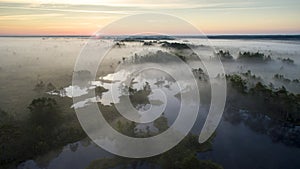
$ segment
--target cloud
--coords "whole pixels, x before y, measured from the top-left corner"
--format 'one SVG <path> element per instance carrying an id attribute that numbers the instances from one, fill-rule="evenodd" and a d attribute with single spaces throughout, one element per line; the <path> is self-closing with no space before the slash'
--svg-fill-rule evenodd
<path id="1" fill-rule="evenodd" d="M 96 8 L 101 9 L 107 9 L 105 8 L 117 10 L 120 9 L 133 10 L 154 9 L 152 10 L 166 9 L 179 9 L 200 8 L 207 8 L 220 7 L 228 5 L 246 5 L 254 2 L 234 1 L 235 2 L 229 1 L 208 1 L 202 0 L 198 1 L 194 0 L 153 0 L 149 1 L 149 0 L 140 1 L 134 0 L 127 0 L 123 1 L 117 0 L 104 0 L 100 1 L 96 0 L 67 0 L 63 1 L 59 0 L 21 0 L 17 1 L 13 0 L 0 0 L 1 6 L 12 7 L 19 7 L 21 6 L 31 8 L 44 8 L 42 9 L 49 8 L 57 7 L 70 8 L 78 8 L 79 5 L 83 11 L 87 11 L 84 9 Z M 82 11 L 78 10 L 80 12 Z"/>
<path id="2" fill-rule="evenodd" d="M 0 16 L 0 20 L 26 20 L 34 18 L 38 18 L 53 17 L 63 16 L 63 14 L 52 13 L 50 14 L 34 14 L 18 15 L 4 15 Z"/>
<path id="3" fill-rule="evenodd" d="M 150 0 L 152 1 L 146 0 L 142 1 L 132 0 L 127 0 L 123 1 L 117 0 L 106 0 L 102 1 L 90 0 L 74 0 L 70 1 L 50 0 L 19 0 L 18 4 L 16 0 L 0 0 L 0 9 L 30 10 L 41 11 L 57 12 L 90 13 L 101 13 L 112 14 L 125 15 L 138 13 L 142 12 L 157 11 L 180 10 L 184 11 L 201 9 L 202 10 L 246 10 L 276 8 L 280 8 L 284 6 L 280 3 L 279 5 L 277 1 L 274 1 L 271 4 L 269 0 L 256 1 L 258 0 L 247 1 L 235 0 L 222 1 L 220 0 L 213 0 L 209 1 L 205 0 L 189 0 L 185 1 L 181 0 Z"/>
<path id="4" fill-rule="evenodd" d="M 127 14 L 131 14 L 135 11 L 118 11 L 110 10 L 112 11 L 104 10 L 100 10 L 82 9 L 78 9 L 60 8 L 56 8 L 32 7 L 24 7 L 4 6 L 0 6 L 0 9 L 13 9 L 26 10 L 43 11 L 61 12 L 64 12 L 69 13 L 67 12 L 75 13 L 96 13 L 113 14 L 123 14 L 121 15 Z"/>
<path id="5" fill-rule="evenodd" d="M 171 14 L 185 19 L 196 25 L 207 25 L 205 29 L 218 30 L 223 31 L 225 23 L 231 23 L 228 29 L 238 29 L 234 27 L 239 26 L 239 29 L 253 29 L 260 25 L 264 25 L 273 29 L 280 24 L 287 25 L 294 29 L 299 28 L 299 21 L 298 17 L 300 13 L 298 8 L 300 1 L 296 0 L 288 0 L 284 1 L 276 0 L 250 0 L 246 1 L 242 0 L 63 0 L 0 0 L 0 27 L 0 31 L 8 32 L 14 29 L 20 29 L 25 25 L 30 29 L 37 29 L 41 26 L 50 26 L 51 29 L 68 28 L 66 25 L 73 25 L 74 30 L 78 24 L 83 28 L 93 30 L 93 26 L 85 26 L 91 23 L 96 27 L 99 25 L 103 26 L 119 18 L 133 14 L 146 13 L 162 13 Z M 242 23 L 246 17 L 248 22 Z M 266 20 L 272 21 L 266 25 Z"/>

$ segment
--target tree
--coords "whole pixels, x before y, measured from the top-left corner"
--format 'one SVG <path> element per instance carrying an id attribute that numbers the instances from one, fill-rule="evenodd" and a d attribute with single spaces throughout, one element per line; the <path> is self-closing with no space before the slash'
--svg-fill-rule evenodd
<path id="1" fill-rule="evenodd" d="M 30 115 L 29 119 L 31 124 L 35 126 L 40 126 L 46 129 L 52 128 L 56 126 L 59 122 L 59 118 L 58 107 L 55 99 L 51 98 L 47 98 L 43 97 L 43 98 L 34 99 L 28 107 L 28 108 L 30 111 Z"/>
<path id="2" fill-rule="evenodd" d="M 181 164 L 181 168 L 184 169 L 199 169 L 200 167 L 199 161 L 196 157 L 196 156 L 192 154 L 184 158 Z"/>

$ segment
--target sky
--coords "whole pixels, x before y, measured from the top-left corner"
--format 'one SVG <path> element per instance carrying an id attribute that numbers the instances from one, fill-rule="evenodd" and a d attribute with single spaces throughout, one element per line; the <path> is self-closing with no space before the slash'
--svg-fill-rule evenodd
<path id="1" fill-rule="evenodd" d="M 206 34 L 300 34 L 300 0 L 200 0 L 0 0 L 0 35 L 90 35 L 111 23 L 126 16 L 145 13 L 160 13 L 167 14 L 181 18 L 190 23 Z M 187 34 L 190 32 L 180 32 L 179 33 Z"/>

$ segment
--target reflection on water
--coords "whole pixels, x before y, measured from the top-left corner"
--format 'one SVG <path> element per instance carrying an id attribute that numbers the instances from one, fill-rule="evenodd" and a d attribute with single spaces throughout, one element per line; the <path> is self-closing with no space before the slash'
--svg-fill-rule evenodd
<path id="1" fill-rule="evenodd" d="M 20 164 L 17 169 L 43 169 L 45 168 L 50 169 L 69 168 L 76 169 L 80 169 L 84 168 L 94 160 L 94 159 L 103 158 L 113 157 L 113 155 L 103 150 L 96 145 L 92 142 L 87 139 L 83 140 L 75 143 L 69 144 L 62 148 L 61 150 L 53 151 L 44 156 L 40 157 L 35 160 L 30 160 Z"/>
<path id="2" fill-rule="evenodd" d="M 267 136 L 275 143 L 282 143 L 288 146 L 290 146 L 300 148 L 300 126 L 296 126 L 295 124 L 284 123 L 280 121 L 271 119 L 268 115 L 260 113 L 247 111 L 248 110 L 235 110 L 231 108 L 224 115 L 224 120 L 229 121 L 231 124 L 236 125 L 242 124 L 246 126 L 255 132 L 259 134 L 263 134 Z"/>
<path id="3" fill-rule="evenodd" d="M 247 169 L 259 168 L 274 169 L 278 168 L 279 169 L 283 168 L 286 169 L 292 169 L 299 168 L 296 166 L 300 166 L 300 162 L 298 159 L 300 152 L 300 148 L 291 147 L 279 142 L 275 142 L 268 136 L 259 132 L 253 130 L 243 123 L 237 124 L 233 124 L 227 121 L 223 120 L 220 125 L 217 131 L 217 135 L 213 143 L 213 150 L 208 152 L 203 153 L 199 153 L 198 156 L 201 159 L 209 159 L 217 162 L 218 163 L 222 164 L 224 168 L 234 169 L 238 169 L 242 168 Z"/>
<path id="4" fill-rule="evenodd" d="M 99 102 L 104 105 L 110 105 L 113 103 L 118 103 L 125 97 L 129 95 L 131 101 L 136 109 L 145 111 L 151 107 L 151 112 L 145 113 L 141 113 L 141 120 L 149 118 L 146 116 L 152 113 L 165 111 L 165 115 L 174 115 L 174 112 L 172 112 L 165 107 L 170 103 L 173 105 L 179 105 L 178 100 L 175 95 L 180 92 L 178 85 L 169 77 L 158 73 L 162 72 L 155 72 L 157 77 L 150 78 L 152 77 L 144 74 L 146 73 L 142 73 L 135 77 L 131 79 L 129 87 L 125 85 L 124 81 L 126 81 L 130 73 L 123 70 L 117 72 L 103 77 L 99 77 L 100 80 L 92 81 L 89 82 L 90 86 L 69 86 L 64 88 L 60 90 L 53 90 L 47 94 L 53 95 L 57 95 L 63 97 L 71 97 L 69 98 L 85 95 L 95 90 L 96 96 L 87 99 L 73 104 L 71 107 L 76 109 L 87 106 L 91 103 Z M 167 97 L 166 102 L 161 98 Z M 171 106 L 175 108 L 179 106 L 177 106 Z"/>
<path id="5" fill-rule="evenodd" d="M 216 132 L 216 136 L 213 140 L 212 151 L 198 153 L 198 159 L 208 159 L 223 165 L 227 169 L 279 168 L 290 169 L 299 168 L 300 164 L 298 158 L 300 154 L 300 130 L 299 126 L 288 124 L 271 118 L 264 112 L 253 112 L 243 107 L 227 107 L 223 118 Z M 92 103 L 98 103 L 104 106 L 121 103 L 125 96 L 128 96 L 136 109 L 146 111 L 150 109 L 154 112 L 160 112 L 163 110 L 162 116 L 167 118 L 167 122 L 170 126 L 177 117 L 178 110 L 180 107 L 180 96 L 177 95 L 180 91 L 174 79 L 163 73 L 159 72 L 151 73 L 147 72 L 138 74 L 134 77 L 129 76 L 130 72 L 123 70 L 121 67 L 118 71 L 100 76 L 93 81 L 89 81 L 89 86 L 67 86 L 59 90 L 53 90 L 47 94 L 71 98 L 90 94 L 95 91 L 95 96 L 73 104 L 71 108 L 77 109 L 88 106 Z M 299 45 L 292 44 L 264 42 L 259 43 L 239 41 L 214 41 L 220 49 L 227 48 L 233 56 L 232 60 L 224 62 L 225 69 L 227 73 L 239 73 L 251 70 L 255 74 L 259 76 L 262 81 L 267 84 L 272 82 L 277 86 L 284 84 L 273 79 L 274 72 L 279 72 L 290 78 L 299 78 Z M 66 168 L 81 169 L 87 167 L 93 160 L 114 156 L 93 144 L 85 140 L 67 145 L 61 150 L 52 152 L 46 155 L 33 160 L 27 161 L 19 165 L 19 169 L 32 168 L 36 169 L 41 168 L 57 169 L 55 168 Z M 268 51 L 271 44 L 272 49 L 271 57 L 275 58 L 286 54 L 295 60 L 294 66 L 288 66 L 275 59 L 269 63 L 257 64 L 246 62 L 240 62 L 236 60 L 239 50 L 248 50 L 256 52 L 257 50 Z M 143 62 L 157 62 L 156 55 L 166 55 L 166 50 L 155 46 L 151 48 L 152 55 L 141 50 L 138 54 L 131 53 L 129 59 L 116 59 L 116 63 L 121 62 L 125 64 L 143 64 Z M 202 99 L 209 98 L 208 78 L 205 74 L 204 68 L 196 60 L 189 62 L 197 78 Z M 192 131 L 193 134 L 198 135 L 206 117 L 209 105 L 204 100 L 201 104 L 197 121 Z M 137 124 L 134 130 L 138 133 L 150 131 L 155 133 L 161 130 L 153 123 L 148 123 L 144 124 Z M 291 83 L 286 85 L 289 90 L 299 94 L 300 88 L 296 85 Z M 211 51 L 202 46 L 206 59 L 210 59 L 212 55 Z M 84 80 L 90 77 L 89 72 L 83 71 L 78 73 Z M 169 63 L 175 73 L 181 73 L 176 64 Z M 138 43 L 134 43 L 129 47 L 133 48 L 126 53 L 132 50 L 136 51 L 139 47 Z M 189 40 L 198 45 L 204 43 L 199 40 Z M 148 118 L 146 113 L 141 113 L 141 119 Z M 138 165 L 138 168 L 146 168 L 146 166 Z M 140 58 L 138 56 L 142 53 L 144 57 Z M 163 50 L 157 53 L 157 49 Z M 127 85 L 124 81 L 130 82 Z M 188 86 L 186 86 L 185 90 L 188 90 Z M 257 78 L 252 80 L 256 82 Z"/>
<path id="6" fill-rule="evenodd" d="M 212 151 L 198 153 L 198 159 L 209 159 L 221 164 L 226 168 L 234 169 L 270 168 L 279 168 L 292 169 L 296 166 L 300 166 L 300 162 L 297 159 L 300 152 L 299 145 L 299 127 L 290 125 L 286 125 L 280 122 L 273 120 L 266 115 L 254 113 L 243 109 L 228 107 L 224 115 L 224 119 L 221 122 L 216 132 L 217 134 L 213 141 Z M 102 150 L 93 144 L 82 146 L 82 143 L 79 142 L 65 146 L 61 152 L 54 157 L 49 158 L 46 163 L 40 163 L 39 159 L 35 161 L 28 161 L 20 165 L 19 168 L 41 168 L 45 167 L 50 168 L 70 168 L 78 169 L 86 167 L 91 161 L 105 157 L 111 157 L 114 156 Z M 158 107 L 165 104 L 164 102 L 159 102 L 161 96 L 153 91 L 156 89 L 163 89 L 173 99 L 168 99 L 168 103 L 164 115 L 171 122 L 175 120 L 176 116 L 176 111 L 180 102 L 175 96 L 178 91 L 175 84 L 167 80 L 163 77 L 156 79 L 139 79 L 136 77 L 131 86 L 134 89 L 151 88 L 152 92 L 146 97 L 150 100 L 155 100 L 157 99 L 159 103 L 151 105 Z M 91 86 L 102 86 L 107 89 L 117 89 L 117 97 L 119 102 L 122 98 L 122 94 L 130 94 L 120 88 L 122 79 L 112 82 L 111 75 L 100 78 L 111 82 L 107 83 L 98 81 L 90 82 Z M 207 113 L 208 105 L 204 105 L 200 108 L 197 122 L 192 131 L 193 134 L 198 134 L 202 126 Z M 146 132 L 149 130 L 156 132 L 158 129 L 152 124 L 138 124 L 135 128 L 140 132 Z M 113 100 L 109 95 L 110 90 L 103 93 L 102 98 L 98 97 L 98 100 L 93 98 L 89 101 L 102 102 L 104 98 L 110 104 Z M 150 102 L 138 100 L 135 108 L 142 108 L 141 104 L 145 103 L 149 104 Z M 89 88 L 74 91 L 86 91 L 80 94 L 86 94 L 88 90 L 91 90 L 96 87 L 87 87 Z M 150 166 L 138 165 L 138 168 L 146 168 Z M 149 86 L 144 87 L 147 80 Z M 68 92 L 65 96 L 72 96 Z M 134 90 L 130 92 L 137 92 L 140 90 Z M 69 158 L 70 163 L 66 162 Z M 67 92 L 71 90 L 64 90 Z"/>
<path id="7" fill-rule="evenodd" d="M 236 169 L 245 168 L 243 169 L 264 168 L 276 168 L 295 169 L 295 166 L 300 166 L 300 162 L 298 159 L 300 153 L 300 149 L 292 146 L 288 146 L 281 142 L 277 142 L 267 135 L 264 130 L 256 130 L 251 128 L 243 122 L 237 124 L 234 121 L 222 120 L 216 132 L 217 134 L 213 141 L 212 151 L 198 153 L 198 158 L 212 160 L 223 165 L 224 168 Z M 81 169 L 87 167 L 91 161 L 105 157 L 113 157 L 113 156 L 92 143 L 87 145 L 82 145 L 81 141 L 76 143 L 67 145 L 54 156 L 48 155 L 41 158 L 48 158 L 47 160 L 43 159 L 43 160 L 38 159 L 35 161 L 30 160 L 20 165 L 18 169 L 27 169 L 25 168 L 35 169 L 46 168 L 51 169 L 64 168 Z M 257 121 L 256 125 L 264 125 L 260 120 L 252 117 L 251 121 Z M 249 114 L 243 113 L 243 117 L 244 119 L 248 118 Z M 203 121 L 204 115 L 198 117 L 198 121 Z M 198 131 L 194 129 L 193 133 L 198 135 L 199 129 Z M 76 148 L 71 147 L 75 144 Z M 146 168 L 141 166 L 137 168 Z"/>

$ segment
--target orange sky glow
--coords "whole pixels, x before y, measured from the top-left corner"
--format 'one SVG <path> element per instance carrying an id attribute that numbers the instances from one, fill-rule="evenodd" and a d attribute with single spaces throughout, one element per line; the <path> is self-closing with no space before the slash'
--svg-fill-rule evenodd
<path id="1" fill-rule="evenodd" d="M 284 1 L 274 0 L 252 0 L 248 1 L 236 0 L 216 0 L 212 1 L 202 0 L 159 0 L 146 1 L 130 0 L 101 0 L 68 0 L 64 1 L 54 0 L 0 0 L 0 35 L 90 35 L 116 20 L 131 15 L 145 13 L 161 13 L 176 16 L 190 23 L 207 34 L 300 34 L 300 13 L 298 9 L 300 2 L 296 0 L 288 0 Z M 187 34 L 192 33 L 181 31 L 177 32 L 170 28 L 170 33 Z M 123 34 L 130 33 L 130 30 L 123 29 L 116 32 Z"/>

